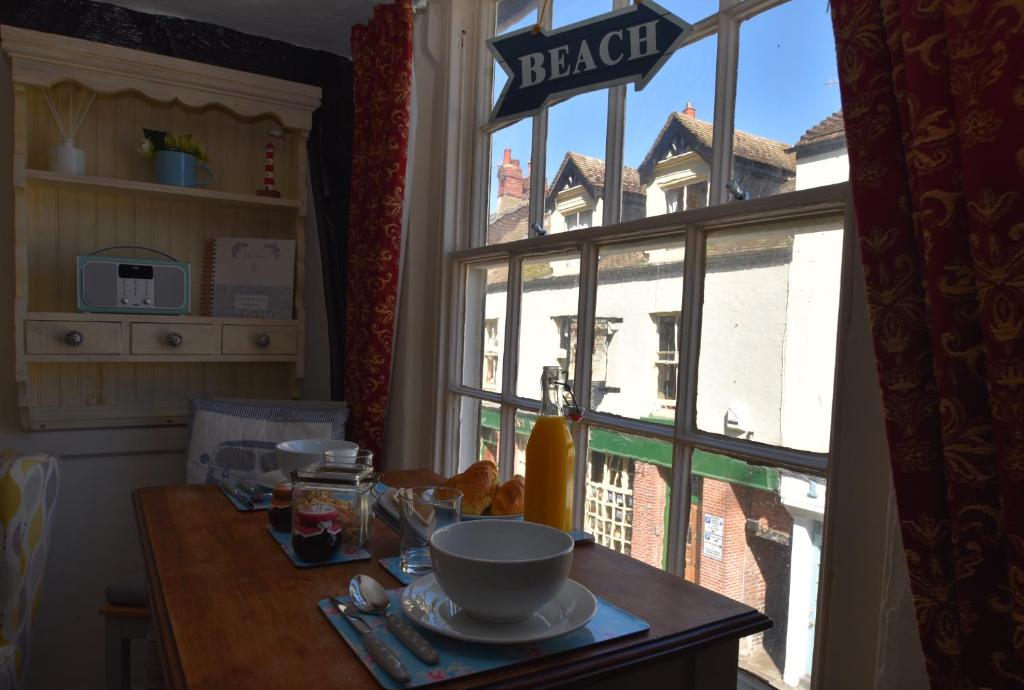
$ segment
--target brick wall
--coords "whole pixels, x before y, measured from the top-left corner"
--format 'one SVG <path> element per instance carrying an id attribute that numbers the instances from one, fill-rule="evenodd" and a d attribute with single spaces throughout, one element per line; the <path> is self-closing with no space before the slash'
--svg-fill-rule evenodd
<path id="1" fill-rule="evenodd" d="M 702 553 L 703 533 L 697 536 L 697 553 L 699 584 L 763 611 L 772 618 L 776 625 L 772 630 L 745 638 L 744 646 L 763 644 L 772 656 L 784 652 L 789 589 L 789 546 L 748 534 L 746 524 L 748 519 L 760 521 L 771 529 L 787 535 L 792 533 L 792 518 L 781 504 L 778 494 L 705 477 L 697 523 L 698 529 L 703 530 L 704 515 L 714 515 L 724 519 L 722 559 L 718 560 Z"/>
<path id="2" fill-rule="evenodd" d="M 669 470 L 652 464 L 636 462 L 634 478 L 631 556 L 660 569 L 663 563 L 664 521 L 669 474 Z"/>

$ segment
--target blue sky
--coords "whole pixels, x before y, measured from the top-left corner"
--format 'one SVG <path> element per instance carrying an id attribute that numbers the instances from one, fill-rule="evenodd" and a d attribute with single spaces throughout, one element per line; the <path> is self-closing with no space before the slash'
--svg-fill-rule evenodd
<path id="1" fill-rule="evenodd" d="M 740 130 L 793 144 L 810 127 L 841 108 L 831 23 L 826 0 L 794 0 L 754 17 L 741 25 L 736 114 L 736 127 Z M 682 110 L 688 100 L 694 104 L 699 119 L 712 120 L 714 101 L 714 73 L 717 45 L 715 36 L 678 50 L 642 92 L 627 86 L 625 145 L 625 165 L 637 167 L 671 112 Z M 550 109 L 547 152 L 549 181 L 567 150 L 604 159 L 607 90 L 577 96 Z M 513 156 L 521 160 L 524 170 L 530 155 L 531 124 L 528 119 L 494 133 L 490 171 L 492 176 L 506 146 L 511 147 Z M 548 0 L 553 6 L 553 27 L 563 26 L 611 10 L 611 0 Z M 716 11 L 718 0 L 658 0 L 662 6 L 689 22 L 695 22 Z M 536 12 L 509 30 L 535 23 Z M 500 92 L 501 84 L 495 83 L 495 95 Z M 492 206 L 496 195 L 492 188 Z M 502 74 L 496 81 L 505 82 Z"/>

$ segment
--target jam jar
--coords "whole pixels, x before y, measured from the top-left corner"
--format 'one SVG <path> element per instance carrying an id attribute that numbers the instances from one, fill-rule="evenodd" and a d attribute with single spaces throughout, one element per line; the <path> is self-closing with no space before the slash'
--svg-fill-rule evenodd
<path id="1" fill-rule="evenodd" d="M 292 484 L 288 482 L 281 482 L 274 487 L 271 499 L 271 504 L 268 513 L 269 520 L 274 530 L 281 532 L 289 532 L 291 528 L 292 516 Z"/>
<path id="2" fill-rule="evenodd" d="M 364 465 L 325 462 L 304 468 L 293 473 L 291 512 L 292 545 L 297 555 L 308 561 L 322 561 L 330 559 L 340 549 L 350 550 L 362 547 L 372 535 L 374 491 L 377 475 L 372 468 Z"/>

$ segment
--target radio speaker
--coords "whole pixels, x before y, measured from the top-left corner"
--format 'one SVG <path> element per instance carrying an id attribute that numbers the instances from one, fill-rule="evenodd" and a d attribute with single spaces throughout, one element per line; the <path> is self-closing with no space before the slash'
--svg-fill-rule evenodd
<path id="1" fill-rule="evenodd" d="M 118 302 L 118 264 L 102 261 L 87 261 L 82 268 L 82 300 L 86 305 L 97 306 L 116 306 Z"/>
<path id="2" fill-rule="evenodd" d="M 154 281 L 155 285 L 154 300 L 154 307 L 161 309 L 180 309 L 187 301 L 186 291 L 188 287 L 187 282 L 187 275 L 183 277 L 181 267 L 156 265 L 154 269 Z"/>

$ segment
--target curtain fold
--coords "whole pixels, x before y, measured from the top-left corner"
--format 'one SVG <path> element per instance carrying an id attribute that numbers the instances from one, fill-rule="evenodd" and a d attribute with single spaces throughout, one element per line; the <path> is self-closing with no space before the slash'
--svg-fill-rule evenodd
<path id="1" fill-rule="evenodd" d="M 401 254 L 411 95 L 413 18 L 410 0 L 397 0 L 393 3 L 376 5 L 368 25 L 356 25 L 352 31 L 354 122 L 351 197 L 348 245 L 348 282 L 346 316 L 345 392 L 352 411 L 353 438 L 363 447 L 374 451 L 378 467 L 385 463 L 383 443 L 389 394 Z"/>
<path id="2" fill-rule="evenodd" d="M 1024 271 L 1024 2 L 1010 0 L 831 0 L 855 207 L 896 494 L 920 637 L 932 688 L 1024 687 Z"/>

